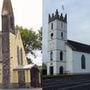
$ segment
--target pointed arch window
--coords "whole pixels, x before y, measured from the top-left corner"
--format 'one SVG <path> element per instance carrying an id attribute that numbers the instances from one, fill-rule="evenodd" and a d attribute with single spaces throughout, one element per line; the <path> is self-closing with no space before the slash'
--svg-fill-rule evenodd
<path id="1" fill-rule="evenodd" d="M 17 57 L 18 65 L 23 65 L 23 55 L 22 48 L 20 49 L 18 45 L 17 47 Z"/>
<path id="2" fill-rule="evenodd" d="M 82 69 L 86 69 L 86 63 L 85 56 L 83 54 L 81 57 L 81 67 Z"/>
<path id="3" fill-rule="evenodd" d="M 23 54 L 22 49 L 21 47 L 20 51 L 21 63 L 22 66 L 23 64 Z"/>
<path id="4" fill-rule="evenodd" d="M 18 66 L 20 64 L 19 53 L 19 47 L 17 45 L 17 56 Z"/>
<path id="5" fill-rule="evenodd" d="M 50 59 L 52 62 L 53 58 L 53 52 L 51 50 L 50 55 Z"/>
<path id="6" fill-rule="evenodd" d="M 62 65 L 59 69 L 59 74 L 63 74 L 63 69 L 64 69 Z"/>
<path id="7" fill-rule="evenodd" d="M 63 58 L 63 52 L 61 50 L 60 55 L 60 59 L 62 62 Z"/>

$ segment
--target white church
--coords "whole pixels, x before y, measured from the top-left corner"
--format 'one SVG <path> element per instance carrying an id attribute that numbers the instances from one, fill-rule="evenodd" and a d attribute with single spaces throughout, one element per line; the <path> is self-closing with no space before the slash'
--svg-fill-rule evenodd
<path id="1" fill-rule="evenodd" d="M 66 74 L 81 74 L 90 73 L 90 45 L 87 45 L 79 42 L 68 40 L 67 39 L 67 13 L 66 15 L 60 14 L 59 13 L 57 9 L 56 12 L 51 15 L 49 13 L 48 26 L 48 50 L 47 55 L 48 53 L 48 58 L 46 63 L 47 69 L 47 75 L 51 75 Z"/>

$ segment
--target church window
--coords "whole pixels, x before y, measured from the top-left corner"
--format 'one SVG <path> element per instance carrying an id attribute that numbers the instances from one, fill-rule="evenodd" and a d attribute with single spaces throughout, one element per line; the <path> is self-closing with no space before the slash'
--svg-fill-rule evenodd
<path id="1" fill-rule="evenodd" d="M 63 22 L 61 22 L 61 28 L 65 27 L 64 26 Z"/>
<path id="2" fill-rule="evenodd" d="M 51 39 L 53 39 L 53 33 L 51 33 Z"/>
<path id="3" fill-rule="evenodd" d="M 51 30 L 53 30 L 53 23 L 51 23 Z"/>
<path id="4" fill-rule="evenodd" d="M 14 17 L 12 15 L 10 18 L 11 29 L 14 30 Z"/>
<path id="5" fill-rule="evenodd" d="M 83 54 L 81 57 L 81 68 L 84 69 L 86 68 L 85 57 Z"/>
<path id="6" fill-rule="evenodd" d="M 19 47 L 17 47 L 17 56 L 18 64 L 20 64 L 19 55 Z"/>
<path id="7" fill-rule="evenodd" d="M 51 50 L 50 55 L 50 59 L 52 62 L 53 58 L 53 52 Z"/>
<path id="8" fill-rule="evenodd" d="M 60 60 L 63 60 L 63 52 L 61 50 L 60 55 Z"/>
<path id="9" fill-rule="evenodd" d="M 22 48 L 20 49 L 21 61 L 21 65 L 23 65 L 23 55 Z"/>
<path id="10" fill-rule="evenodd" d="M 61 32 L 61 39 L 63 39 L 63 32 Z"/>
<path id="11" fill-rule="evenodd" d="M 6 31 L 7 31 L 8 25 L 8 17 L 6 16 L 2 16 L 2 20 L 3 18 L 2 23 L 2 27 L 3 29 L 1 30 Z"/>
<path id="12" fill-rule="evenodd" d="M 63 67 L 62 65 L 59 69 L 59 74 L 63 74 Z"/>
<path id="13" fill-rule="evenodd" d="M 23 65 L 23 54 L 22 49 L 19 49 L 19 47 L 17 47 L 17 57 L 18 65 Z"/>
<path id="14" fill-rule="evenodd" d="M 54 71 L 54 67 L 52 66 L 50 66 L 50 75 L 53 75 Z"/>

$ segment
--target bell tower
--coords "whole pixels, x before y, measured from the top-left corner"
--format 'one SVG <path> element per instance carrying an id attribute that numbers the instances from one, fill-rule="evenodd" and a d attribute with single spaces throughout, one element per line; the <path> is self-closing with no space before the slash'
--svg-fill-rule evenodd
<path id="1" fill-rule="evenodd" d="M 10 44 L 9 37 L 10 33 L 11 33 L 15 34 L 14 21 L 13 8 L 12 10 L 11 0 L 3 0 L 2 15 L 2 59 L 3 67 L 2 65 L 3 73 L 3 79 L 2 77 L 3 85 L 6 89 L 7 88 L 10 86 Z"/>
<path id="2" fill-rule="evenodd" d="M 47 70 L 47 74 L 50 75 L 54 75 L 61 74 L 65 73 L 66 63 L 66 48 L 67 34 L 67 14 L 63 15 L 63 14 L 62 12 L 59 16 L 59 13 L 57 9 L 54 15 L 54 12 L 51 16 L 49 13 L 48 24 L 48 55 Z"/>

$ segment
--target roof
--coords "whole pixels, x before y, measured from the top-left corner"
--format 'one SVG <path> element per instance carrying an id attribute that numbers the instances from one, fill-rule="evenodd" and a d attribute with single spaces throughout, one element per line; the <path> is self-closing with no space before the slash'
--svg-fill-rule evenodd
<path id="1" fill-rule="evenodd" d="M 13 69 L 15 70 L 22 70 L 31 69 L 37 65 L 34 64 L 31 64 L 23 66 L 19 66 L 15 68 Z"/>
<path id="2" fill-rule="evenodd" d="M 67 40 L 67 45 L 72 48 L 72 50 L 81 52 L 90 53 L 90 45 L 87 45 L 82 43 L 69 40 Z"/>

